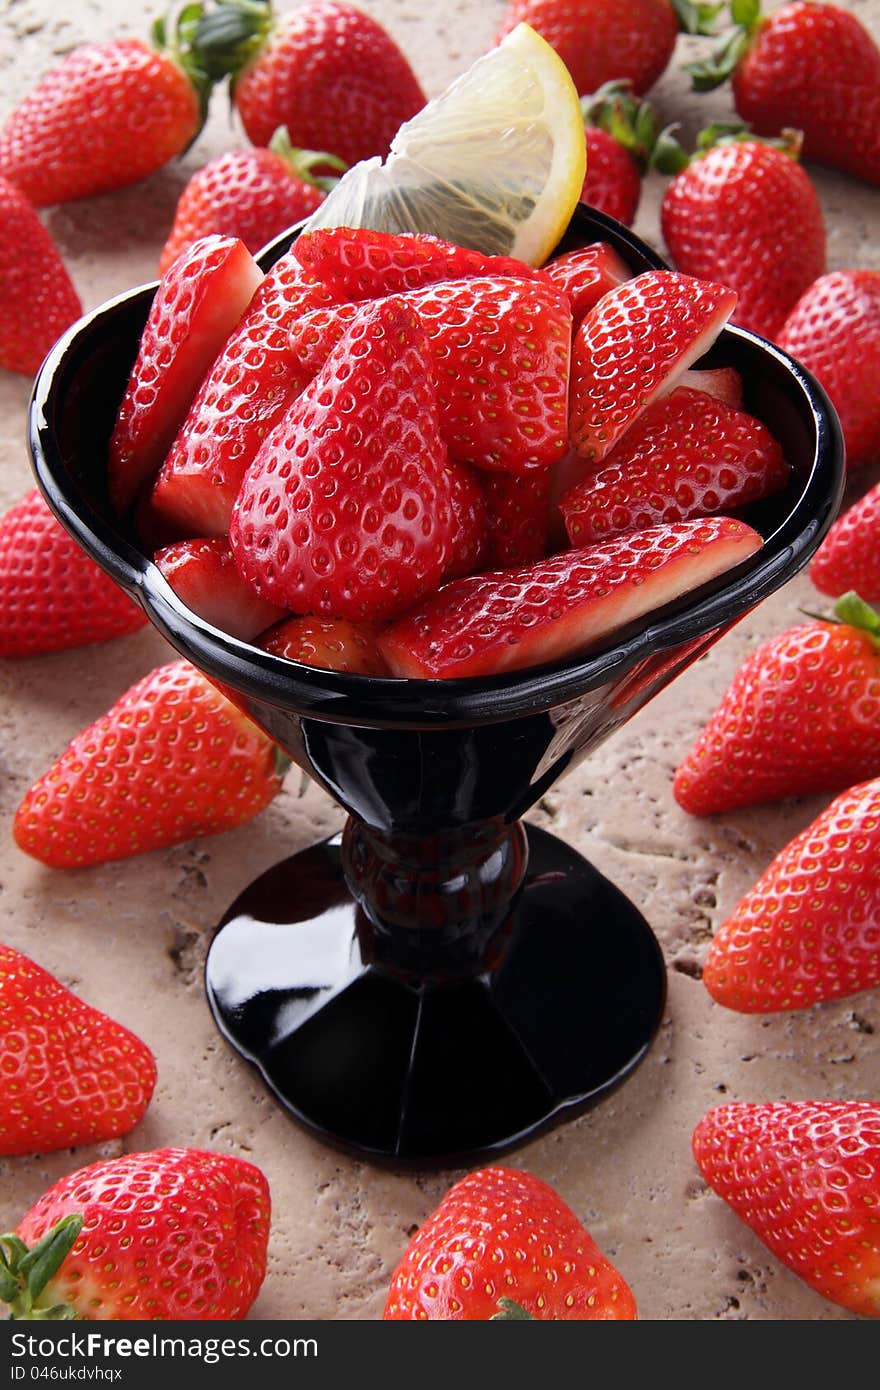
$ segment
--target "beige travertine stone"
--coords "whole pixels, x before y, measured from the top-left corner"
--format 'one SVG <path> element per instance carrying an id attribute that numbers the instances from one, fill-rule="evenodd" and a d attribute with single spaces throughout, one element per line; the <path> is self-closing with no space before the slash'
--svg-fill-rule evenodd
<path id="1" fill-rule="evenodd" d="M 671 773 L 745 652 L 819 601 L 803 577 L 769 601 L 548 796 L 533 817 L 583 851 L 643 908 L 665 946 L 670 967 L 670 1001 L 665 1024 L 649 1060 L 626 1086 L 590 1115 L 519 1151 L 512 1160 L 555 1184 L 631 1282 L 644 1319 L 846 1318 L 789 1274 L 702 1184 L 690 1158 L 689 1135 L 700 1114 L 723 1099 L 877 1097 L 880 995 L 876 992 L 793 1016 L 748 1019 L 712 1006 L 695 973 L 712 932 L 773 856 L 821 808 L 821 799 L 700 821 L 680 813 L 670 794 Z M 123 1149 L 187 1143 L 241 1154 L 259 1163 L 271 1181 L 275 1211 L 269 1273 L 253 1317 L 374 1318 L 380 1316 L 387 1280 L 413 1227 L 427 1215 L 456 1175 L 397 1176 L 345 1160 L 306 1137 L 280 1113 L 253 1074 L 219 1041 L 203 998 L 199 971 L 209 930 L 243 884 L 280 857 L 336 829 L 342 813 L 314 786 L 298 801 L 297 777 L 261 819 L 239 831 L 101 869 L 70 873 L 48 871 L 15 850 L 7 830 L 19 798 L 67 739 L 152 666 L 173 655 L 151 630 L 106 646 L 0 666 L 0 816 L 0 938 L 19 947 L 143 1036 L 158 1055 L 160 1081 L 148 1117 L 126 1143 L 0 1163 L 0 1229 L 7 1229 L 48 1184 L 71 1169 Z M 136 188 L 45 213 L 87 307 L 152 276 L 177 196 L 188 176 L 208 158 L 241 139 L 218 95 L 206 133 L 183 161 Z M 6 0 L 0 7 L 0 120 L 53 59 L 83 40 L 145 31 L 117 0 Z M 412 0 L 360 0 L 397 36 L 432 95 L 488 45 L 503 7 L 501 0 L 459 0 L 428 6 Z M 828 221 L 832 267 L 880 265 L 880 193 L 839 174 L 813 169 Z M 24 438 L 29 382 L 0 372 L 0 503 L 5 508 L 30 485 Z M 665 120 L 681 120 L 686 134 L 731 110 L 727 93 L 692 97 L 679 67 L 672 67 L 653 92 Z M 660 179 L 646 189 L 638 230 L 656 244 Z M 880 37 L 880 0 L 853 0 L 849 7 Z M 860 476 L 859 490 L 880 476 L 876 467 Z M 681 40 L 678 62 L 694 41 Z"/>

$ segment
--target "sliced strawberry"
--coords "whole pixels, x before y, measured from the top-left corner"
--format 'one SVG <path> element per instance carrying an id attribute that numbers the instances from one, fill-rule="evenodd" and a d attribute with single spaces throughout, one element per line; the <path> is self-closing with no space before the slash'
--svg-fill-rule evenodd
<path id="1" fill-rule="evenodd" d="M 543 470 L 520 477 L 508 474 L 495 474 L 487 476 L 484 487 L 488 520 L 488 546 L 483 568 L 495 570 L 529 565 L 543 558 L 548 550 L 549 497 L 553 470 Z"/>
<path id="2" fill-rule="evenodd" d="M 456 581 L 392 626 L 379 641 L 394 676 L 422 678 L 455 678 L 481 676 L 520 669 L 581 654 L 619 628 L 704 583 L 754 554 L 762 544 L 759 534 L 740 521 L 723 517 L 655 527 L 581 550 L 565 552 L 525 568 L 497 572 Z"/>
<path id="3" fill-rule="evenodd" d="M 476 472 L 465 465 L 449 460 L 447 471 L 450 484 L 450 496 L 453 520 L 452 555 L 443 576 L 443 582 L 466 576 L 483 568 L 487 541 L 487 512 L 483 488 Z"/>
<path id="4" fill-rule="evenodd" d="M 648 407 L 605 460 L 563 496 L 560 506 L 571 544 L 581 547 L 663 522 L 674 522 L 733 510 L 784 488 L 790 475 L 780 447 L 761 422 L 700 392 L 681 388 Z"/>
<path id="5" fill-rule="evenodd" d="M 237 565 L 264 598 L 296 612 L 361 621 L 396 615 L 437 587 L 453 553 L 453 522 L 445 445 L 441 439 L 426 336 L 412 305 L 394 297 L 364 305 L 315 378 L 267 438 L 245 477 L 233 511 L 230 538 Z"/>
<path id="6" fill-rule="evenodd" d="M 398 294 L 440 281 L 497 275 L 546 282 L 546 273 L 511 257 L 485 255 L 427 234 L 391 233 L 380 231 L 339 227 L 308 232 L 298 238 L 291 250 L 306 270 L 327 286 L 334 298 L 340 301 L 356 301 Z"/>
<path id="7" fill-rule="evenodd" d="M 209 236 L 196 241 L 167 271 L 155 294 L 110 442 L 108 479 L 111 501 L 120 514 L 135 501 L 141 488 L 159 468 L 191 404 L 201 382 L 224 343 L 241 318 L 263 276 L 244 244 L 232 237 Z"/>
<path id="8" fill-rule="evenodd" d="M 294 617 L 283 622 L 264 635 L 260 644 L 267 652 L 295 662 L 330 670 L 372 676 L 389 676 L 389 670 L 377 644 L 378 626 L 366 623 L 356 624 L 345 620 L 310 617 Z"/>
<path id="9" fill-rule="evenodd" d="M 598 461 L 604 459 L 651 401 L 672 388 L 687 368 L 708 350 L 736 306 L 736 295 L 724 287 L 664 270 L 644 273 L 608 292 L 585 318 L 575 337 L 572 358 L 571 442 L 584 457 Z"/>
<path id="10" fill-rule="evenodd" d="M 554 286 L 499 277 L 477 277 L 467 280 L 438 283 L 400 296 L 414 307 L 427 330 L 435 373 L 442 434 L 453 458 L 490 471 L 523 473 L 555 463 L 567 452 L 566 417 L 571 329 L 571 316 L 566 297 Z M 306 316 L 294 330 L 297 361 L 303 370 L 317 370 L 357 312 L 357 306 L 344 305 Z"/>
<path id="11" fill-rule="evenodd" d="M 183 535 L 220 536 L 228 532 L 232 507 L 246 469 L 286 406 L 315 373 L 298 373 L 289 334 L 291 326 L 304 314 L 332 301 L 328 291 L 310 276 L 290 254 L 277 262 L 258 288 L 242 322 L 226 344 L 202 384 L 163 465 L 152 494 L 152 507 L 157 517 Z"/>
<path id="12" fill-rule="evenodd" d="M 608 243 L 599 242 L 567 253 L 552 260 L 544 267 L 546 275 L 568 297 L 576 326 L 603 296 L 618 285 L 632 278 L 632 271 Z"/>
<path id="13" fill-rule="evenodd" d="M 156 554 L 155 563 L 177 596 L 195 613 L 213 626 L 236 638 L 247 641 L 280 620 L 287 611 L 264 601 L 242 577 L 236 566 L 225 537 L 181 541 L 168 546 Z"/>
<path id="14" fill-rule="evenodd" d="M 736 409 L 743 409 L 744 394 L 742 377 L 736 369 L 731 367 L 724 367 L 713 369 L 687 370 L 681 377 L 678 384 L 693 390 L 701 391 Z"/>

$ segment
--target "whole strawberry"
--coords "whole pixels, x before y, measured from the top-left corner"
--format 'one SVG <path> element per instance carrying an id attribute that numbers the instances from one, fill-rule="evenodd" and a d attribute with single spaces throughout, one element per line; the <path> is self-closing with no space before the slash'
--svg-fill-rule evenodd
<path id="1" fill-rule="evenodd" d="M 880 1233 L 876 1214 L 880 1201 L 880 1106 L 872 1101 L 837 1102 L 733 1103 L 712 1110 L 698 1123 L 693 1138 L 694 1155 L 703 1177 L 765 1244 L 773 1254 L 824 1297 L 864 1316 L 880 1316 Z"/>
<path id="2" fill-rule="evenodd" d="M 835 598 L 855 589 L 868 602 L 880 601 L 880 483 L 851 507 L 835 522 L 809 568 L 810 578 L 819 590 Z"/>
<path id="3" fill-rule="evenodd" d="M 731 9 L 737 27 L 723 38 L 714 58 L 690 67 L 696 89 L 709 90 L 732 76 L 734 101 L 739 114 L 758 134 L 775 135 L 790 126 L 803 132 L 804 157 L 841 168 L 872 183 L 880 183 L 880 49 L 856 16 L 840 6 L 804 0 L 783 4 L 766 17 L 761 14 L 760 0 L 736 0 Z"/>
<path id="4" fill-rule="evenodd" d="M 581 1223 L 551 1187 L 530 1173 L 489 1167 L 466 1176 L 453 1187 L 411 1241 L 393 1275 L 383 1317 L 388 1320 L 632 1320 L 637 1316 L 634 1298 L 624 1279 L 604 1256 Z"/>
<path id="5" fill-rule="evenodd" d="M 880 391 L 876 388 L 880 373 L 880 270 L 840 270 L 821 277 L 805 291 L 792 309 L 779 334 L 777 342 L 816 375 L 828 393 L 840 417 L 846 448 L 847 465 L 850 470 L 880 460 Z"/>
<path id="6" fill-rule="evenodd" d="M 826 237 L 823 216 L 816 192 L 797 160 L 797 138 L 779 148 L 743 135 L 725 136 L 713 146 L 714 133 L 711 129 L 703 136 L 707 150 L 697 153 L 687 167 L 668 184 L 660 212 L 663 234 L 675 266 L 688 275 L 720 282 L 737 292 L 737 305 L 732 321 L 765 337 L 775 339 L 800 295 L 826 268 Z"/>
<path id="7" fill-rule="evenodd" d="M 82 313 L 81 303 L 56 245 L 25 196 L 6 178 L 0 178 L 0 367 L 29 376 L 35 374 L 55 341 Z"/>
<path id="8" fill-rule="evenodd" d="M 238 826 L 260 812 L 278 793 L 286 764 L 269 738 L 189 663 L 177 660 L 153 671 L 124 694 L 103 717 L 81 732 L 26 795 L 15 816 L 13 832 L 19 848 L 52 867 L 72 868 L 103 863 Z"/>
<path id="9" fill-rule="evenodd" d="M 149 1105 L 156 1079 L 156 1066 L 150 1050 L 137 1036 L 70 992 L 43 968 L 10 946 L 0 946 L 0 1155 L 43 1153 L 80 1144 L 101 1142 L 127 1134 L 138 1124 Z"/>
<path id="10" fill-rule="evenodd" d="M 283 127 L 273 135 L 269 147 L 230 151 L 210 161 L 192 176 L 178 200 L 173 226 L 159 259 L 160 275 L 191 243 L 208 234 L 222 234 L 236 237 L 254 254 L 281 232 L 310 215 L 322 203 L 327 191 L 314 173 L 317 167 L 344 169 L 344 165 L 332 155 L 293 149 Z"/>
<path id="11" fill-rule="evenodd" d="M 19 188 L 37 208 L 127 186 L 154 173 L 191 144 L 204 123 L 210 86 L 189 43 L 194 20 L 190 5 L 175 32 L 168 36 L 164 22 L 156 24 L 153 48 L 136 39 L 118 39 L 78 47 L 49 71 L 13 112 L 0 132 L 0 173 Z"/>
<path id="12" fill-rule="evenodd" d="M 666 69 L 674 49 L 680 26 L 679 7 L 667 0 L 509 0 L 497 36 L 498 42 L 520 22 L 527 22 L 555 49 L 569 70 L 579 93 L 592 93 L 605 82 L 621 78 L 628 79 L 637 93 L 646 92 Z M 691 5 L 691 11 L 710 8 Z"/>
<path id="13" fill-rule="evenodd" d="M 254 1302 L 265 1275 L 271 1198 L 264 1174 L 252 1164 L 229 1155 L 184 1148 L 166 1148 L 97 1162 L 63 1177 L 44 1193 L 20 1221 L 16 1236 L 0 1236 L 6 1263 L 0 1267 L 0 1299 L 9 1305 L 12 1319 L 157 1320 L 241 1320 Z M 40 1253 L 26 1258 L 26 1246 Z"/>
<path id="14" fill-rule="evenodd" d="M 424 106 L 426 97 L 408 62 L 389 34 L 369 15 L 342 0 L 312 0 L 275 19 L 270 0 L 225 0 L 198 25 L 196 41 L 200 57 L 214 79 L 230 75 L 234 103 L 250 141 L 266 147 L 279 126 L 286 126 L 292 143 L 301 148 L 330 151 L 349 166 L 375 155 L 385 155 L 398 128 Z"/>
<path id="15" fill-rule="evenodd" d="M 641 197 L 642 178 L 651 168 L 666 173 L 678 172 L 687 162 L 686 156 L 668 128 L 662 130 L 650 104 L 634 96 L 631 81 L 615 80 L 603 84 L 593 95 L 582 98 L 581 105 L 586 127 L 587 171 L 580 200 L 629 226 L 634 221 Z"/>
<path id="16" fill-rule="evenodd" d="M 880 779 L 845 791 L 803 832 L 781 851 L 713 938 L 704 967 L 703 983 L 717 1002 L 742 1013 L 765 1013 L 803 1008 L 880 985 Z"/>
<path id="17" fill-rule="evenodd" d="M 27 657 L 103 641 L 135 632 L 147 622 L 146 615 L 65 531 L 35 488 L 0 518 L 0 657 Z"/>
<path id="18" fill-rule="evenodd" d="M 765 641 L 740 667 L 722 700 L 675 774 L 673 791 L 680 807 L 693 814 L 712 814 L 795 795 L 834 792 L 880 774 L 880 724 L 876 718 L 880 692 L 880 617 L 854 595 L 843 598 L 835 608 L 839 621 L 819 621 L 792 628 Z"/>

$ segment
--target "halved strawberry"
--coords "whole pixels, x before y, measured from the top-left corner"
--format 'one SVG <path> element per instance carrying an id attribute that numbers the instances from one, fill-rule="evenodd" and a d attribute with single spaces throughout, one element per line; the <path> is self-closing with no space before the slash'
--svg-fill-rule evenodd
<path id="1" fill-rule="evenodd" d="M 268 652 L 291 661 L 330 670 L 372 676 L 389 676 L 388 667 L 377 646 L 378 626 L 366 623 L 356 624 L 345 620 L 310 617 L 293 617 L 283 622 L 264 635 L 259 645 Z"/>
<path id="2" fill-rule="evenodd" d="M 380 647 L 395 677 L 450 678 L 482 676 L 529 667 L 581 654 L 617 629 L 711 579 L 754 554 L 763 545 L 760 536 L 745 523 L 725 517 L 648 528 L 586 549 L 565 552 L 522 569 L 494 572 L 454 582 L 396 623 L 380 639 Z"/>
<path id="3" fill-rule="evenodd" d="M 196 242 L 168 269 L 155 294 L 110 442 L 108 475 L 110 498 L 118 512 L 124 512 L 135 500 L 143 484 L 158 470 L 203 378 L 226 339 L 241 318 L 263 276 L 244 244 L 234 237 L 210 236 Z"/>
<path id="4" fill-rule="evenodd" d="M 453 554 L 453 518 L 445 447 L 441 439 L 426 334 L 411 304 L 394 297 L 365 304 L 316 377 L 267 438 L 246 475 L 233 510 L 230 539 L 237 565 L 262 596 L 296 612 L 361 621 L 395 616 L 436 588 Z"/>
<path id="5" fill-rule="evenodd" d="M 678 385 L 702 392 L 736 409 L 743 409 L 744 393 L 742 377 L 736 369 L 731 367 L 689 370 L 680 377 Z"/>
<path id="6" fill-rule="evenodd" d="M 443 583 L 471 574 L 483 567 L 487 541 L 487 512 L 484 491 L 477 473 L 465 465 L 449 459 L 447 467 L 453 523 L 451 540 L 452 554 L 442 578 Z"/>
<path id="7" fill-rule="evenodd" d="M 548 553 L 549 497 L 553 470 L 541 470 L 522 476 L 507 474 L 494 474 L 487 476 L 484 486 L 488 524 L 488 545 L 483 568 L 495 570 L 529 565 L 541 559 Z"/>
<path id="8" fill-rule="evenodd" d="M 332 302 L 329 292 L 302 269 L 290 254 L 279 260 L 260 284 L 239 327 L 228 340 L 201 385 L 163 465 L 152 494 L 151 509 L 157 518 L 184 535 L 221 536 L 228 532 L 232 507 L 247 466 L 291 399 L 306 385 L 314 372 L 298 373 L 289 330 L 304 313 Z"/>
<path id="9" fill-rule="evenodd" d="M 584 546 L 663 522 L 674 522 L 733 510 L 784 488 L 790 474 L 781 449 L 762 422 L 698 391 L 681 388 L 648 406 L 611 454 L 565 494 L 559 503 L 571 545 Z"/>
<path id="10" fill-rule="evenodd" d="M 317 229 L 299 236 L 291 251 L 309 273 L 324 284 L 338 301 L 356 301 L 398 294 L 440 281 L 499 275 L 511 278 L 546 281 L 546 273 L 512 257 L 489 256 L 427 234 L 396 233 L 340 227 Z"/>
<path id="11" fill-rule="evenodd" d="M 490 471 L 524 473 L 556 463 L 567 452 L 566 417 L 572 315 L 566 297 L 553 285 L 501 277 L 476 277 L 466 280 L 436 283 L 400 296 L 415 308 L 426 329 L 435 371 L 441 430 L 453 458 Z M 317 370 L 359 310 L 350 304 L 307 315 L 294 330 L 297 359 L 303 370 Z"/>
<path id="12" fill-rule="evenodd" d="M 155 563 L 175 593 L 191 610 L 210 624 L 234 637 L 247 641 L 279 621 L 287 611 L 267 602 L 244 580 L 235 564 L 226 538 L 207 538 L 176 542 L 155 554 Z"/>
<path id="13" fill-rule="evenodd" d="M 546 275 L 568 297 L 576 325 L 598 302 L 607 293 L 618 285 L 632 278 L 632 271 L 608 243 L 599 242 L 569 252 L 550 261 L 544 268 Z"/>
<path id="14" fill-rule="evenodd" d="M 603 460 L 651 401 L 670 390 L 683 374 L 711 345 L 735 308 L 736 294 L 724 287 L 668 271 L 649 271 L 608 292 L 584 320 L 576 334 L 572 354 L 570 436 L 575 447 L 586 459 Z"/>

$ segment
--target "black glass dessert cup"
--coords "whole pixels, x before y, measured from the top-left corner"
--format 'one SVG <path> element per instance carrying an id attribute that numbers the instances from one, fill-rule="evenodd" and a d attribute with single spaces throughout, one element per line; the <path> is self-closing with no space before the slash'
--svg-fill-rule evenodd
<path id="1" fill-rule="evenodd" d="M 207 994 L 220 1032 L 261 1074 L 282 1105 L 314 1134 L 358 1156 L 398 1166 L 446 1166 L 493 1156 L 583 1110 L 625 1079 L 646 1054 L 662 1017 L 666 974 L 659 945 L 637 907 L 571 848 L 520 819 L 556 781 L 753 608 L 807 563 L 839 509 L 844 469 L 839 423 L 819 383 L 786 355 L 746 332 L 727 328 L 701 366 L 734 365 L 744 377 L 747 405 L 782 443 L 793 472 L 787 491 L 750 508 L 745 517 L 764 537 L 764 547 L 744 564 L 624 629 L 585 656 L 499 677 L 445 682 L 357 677 L 293 664 L 229 637 L 198 618 L 179 601 L 125 524 L 115 519 L 106 494 L 106 445 L 155 286 L 126 293 L 80 321 L 54 348 L 37 379 L 31 411 L 31 445 L 37 480 L 58 518 L 87 551 L 133 596 L 174 646 L 211 677 L 235 689 L 254 719 L 349 813 L 344 833 L 286 859 L 245 888 L 224 916 L 209 952 Z M 577 209 L 561 249 L 606 239 L 636 272 L 663 266 L 654 253 L 622 226 L 582 206 Z M 265 249 L 265 269 L 290 247 L 296 228 Z"/>

